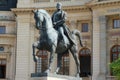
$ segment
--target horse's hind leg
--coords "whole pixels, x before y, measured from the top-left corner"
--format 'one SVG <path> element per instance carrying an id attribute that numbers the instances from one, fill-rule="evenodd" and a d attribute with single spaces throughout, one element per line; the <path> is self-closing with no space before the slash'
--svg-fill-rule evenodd
<path id="1" fill-rule="evenodd" d="M 59 71 L 61 67 L 62 63 L 62 54 L 58 53 L 57 56 L 57 68 L 55 72 L 57 74 Z"/>
<path id="2" fill-rule="evenodd" d="M 80 63 L 78 57 L 77 51 L 77 47 L 75 46 L 73 46 L 70 50 L 72 54 L 76 64 L 77 68 L 77 72 L 76 76 L 79 77 L 80 69 Z"/>

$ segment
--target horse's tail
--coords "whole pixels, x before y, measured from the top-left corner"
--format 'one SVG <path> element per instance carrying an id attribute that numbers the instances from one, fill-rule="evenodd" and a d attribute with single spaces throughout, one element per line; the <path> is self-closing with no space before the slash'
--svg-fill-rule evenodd
<path id="1" fill-rule="evenodd" d="M 76 35 L 79 39 L 81 47 L 83 47 L 82 41 L 81 34 L 79 30 L 73 30 L 72 33 Z"/>

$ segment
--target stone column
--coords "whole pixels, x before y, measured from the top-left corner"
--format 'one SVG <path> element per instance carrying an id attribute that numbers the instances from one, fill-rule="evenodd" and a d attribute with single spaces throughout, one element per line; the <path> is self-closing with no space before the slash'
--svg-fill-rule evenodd
<path id="1" fill-rule="evenodd" d="M 99 59 L 100 55 L 99 52 L 100 54 L 100 30 L 99 23 L 99 19 L 96 13 L 93 13 L 93 43 L 92 41 L 93 45 L 93 49 L 92 53 L 93 51 L 92 60 L 93 65 L 92 72 L 92 80 L 98 80 L 97 77 L 99 74 L 100 70 L 99 69 L 100 65 L 99 61 L 100 63 L 100 57 Z"/>
<path id="2" fill-rule="evenodd" d="M 94 15 L 93 20 L 94 24 L 93 22 L 93 73 L 92 80 L 107 80 L 105 79 L 106 69 L 106 18 L 107 17 L 103 16 L 98 17 L 98 15 Z"/>
<path id="3" fill-rule="evenodd" d="M 106 57 L 107 59 L 106 55 L 108 54 L 106 54 L 107 50 L 106 51 L 107 47 L 106 49 L 107 45 L 106 47 L 107 43 L 106 45 L 106 38 L 107 40 L 106 35 L 106 25 L 107 27 L 106 22 L 106 17 L 105 16 L 101 16 L 99 17 L 100 31 L 100 69 L 99 80 L 107 80 L 105 79 L 106 75 L 106 68 L 107 66 L 106 59 L 107 61 Z"/>
<path id="4" fill-rule="evenodd" d="M 15 80 L 29 80 L 30 76 L 30 71 L 29 73 L 30 69 L 29 70 L 30 66 L 30 64 L 29 59 L 31 54 L 32 56 L 31 52 L 32 50 L 30 40 L 30 16 L 31 16 L 29 12 L 26 13 L 22 12 L 24 13 L 19 12 L 17 15 L 17 42 L 16 57 L 16 73 Z"/>

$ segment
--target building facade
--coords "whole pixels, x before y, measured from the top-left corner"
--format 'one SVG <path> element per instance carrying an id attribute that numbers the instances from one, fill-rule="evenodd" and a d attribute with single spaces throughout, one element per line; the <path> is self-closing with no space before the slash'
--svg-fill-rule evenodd
<path id="1" fill-rule="evenodd" d="M 80 67 L 81 71 L 80 75 L 83 79 L 84 80 L 114 80 L 115 77 L 112 74 L 109 64 L 110 63 L 115 60 L 119 58 L 120 50 L 120 0 L 23 0 L 13 1 L 13 3 L 9 0 L 1 0 L 0 3 L 0 36 L 0 80 L 30 80 L 31 76 L 31 73 L 39 72 L 43 72 L 46 68 L 48 64 L 49 52 L 42 50 L 44 51 L 37 51 L 36 49 L 36 56 L 38 56 L 39 61 L 36 63 L 34 63 L 32 55 L 32 44 L 39 39 L 39 32 L 35 27 L 34 14 L 33 16 L 32 10 L 39 9 L 44 9 L 48 11 L 51 16 L 55 9 L 55 7 L 57 2 L 61 2 L 63 6 L 63 11 L 64 9 L 67 13 L 67 20 L 66 22 L 70 29 L 70 30 L 77 29 L 81 31 L 82 37 L 82 41 L 84 45 L 84 47 L 79 47 L 78 55 L 80 62 L 81 66 Z M 75 76 L 76 71 L 76 67 L 72 55 L 69 53 L 63 57 L 62 62 L 62 67 L 59 73 L 60 74 Z M 55 54 L 55 60 L 52 68 L 52 72 L 54 72 L 56 67 L 57 62 L 57 58 Z"/>

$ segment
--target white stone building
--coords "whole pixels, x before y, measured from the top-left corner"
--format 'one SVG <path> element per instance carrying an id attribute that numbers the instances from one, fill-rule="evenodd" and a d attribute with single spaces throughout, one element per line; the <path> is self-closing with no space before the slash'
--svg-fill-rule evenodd
<path id="1" fill-rule="evenodd" d="M 114 80 L 114 76 L 113 76 L 109 66 L 109 63 L 119 58 L 120 50 L 120 0 L 20 0 L 16 1 L 10 0 L 0 0 L 0 80 L 30 80 L 31 77 L 31 73 L 33 73 L 37 71 L 41 71 L 42 72 L 46 67 L 48 63 L 47 61 L 49 56 L 49 53 L 45 55 L 41 53 L 48 53 L 45 51 L 40 51 L 40 54 L 36 54 L 40 57 L 40 61 L 39 63 L 35 63 L 33 62 L 32 53 L 32 43 L 36 41 L 38 41 L 37 40 L 39 36 L 39 31 L 35 29 L 35 23 L 33 15 L 32 10 L 37 9 L 46 9 L 51 15 L 55 9 L 55 6 L 57 2 L 61 2 L 63 4 L 63 8 L 67 13 L 68 17 L 67 22 L 66 22 L 71 30 L 76 29 L 80 30 L 82 34 L 83 42 L 84 46 L 83 48 L 79 47 L 79 49 L 78 53 L 81 65 L 81 72 L 80 76 L 85 80 Z M 72 76 L 74 76 L 76 72 L 76 67 L 73 59 L 70 53 L 64 57 L 63 58 L 63 63 L 62 68 L 60 72 L 60 74 L 64 74 Z M 54 71 L 56 67 L 56 56 L 52 71 Z M 36 64 L 37 64 L 41 65 L 37 67 Z"/>

